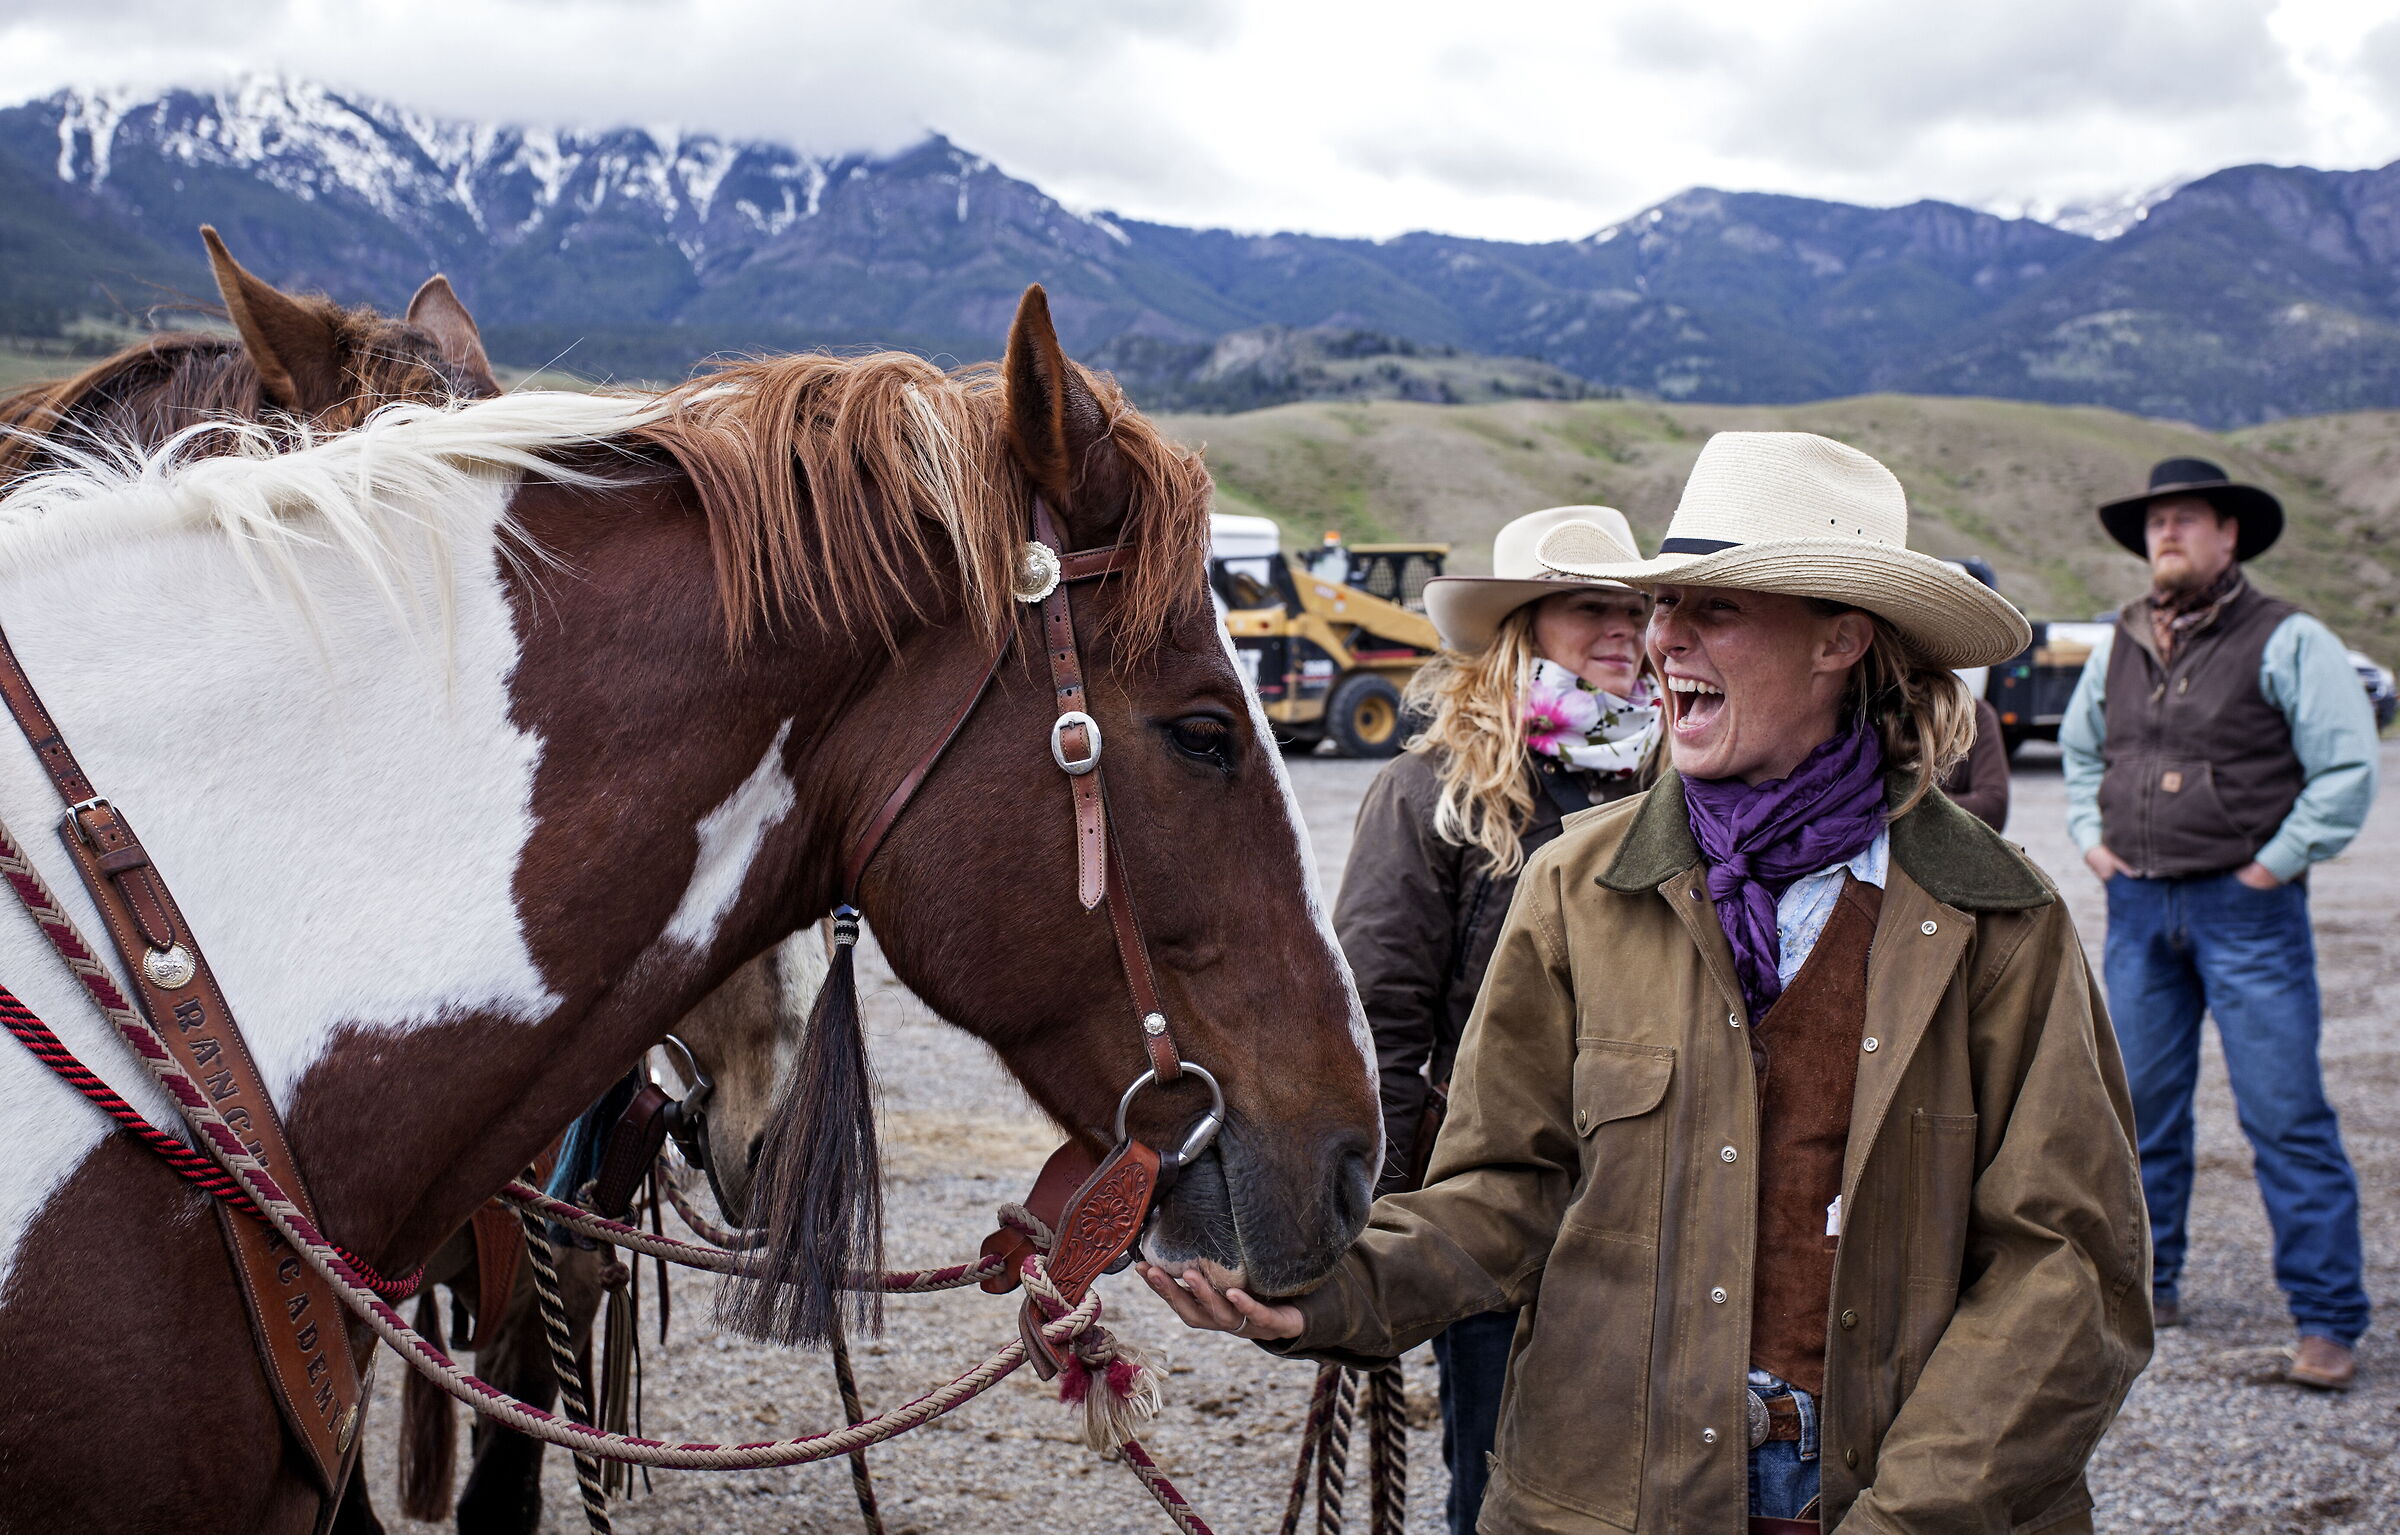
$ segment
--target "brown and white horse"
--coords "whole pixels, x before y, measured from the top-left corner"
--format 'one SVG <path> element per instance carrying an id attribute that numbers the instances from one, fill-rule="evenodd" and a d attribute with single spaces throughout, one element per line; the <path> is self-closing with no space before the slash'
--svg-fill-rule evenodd
<path id="1" fill-rule="evenodd" d="M 279 289 L 242 267 L 211 228 L 201 234 L 232 332 L 171 332 L 149 337 L 69 377 L 23 386 L 0 402 L 0 482 L 96 456 L 105 462 L 169 444 L 184 458 L 211 456 L 249 445 L 240 434 L 206 429 L 227 422 L 265 427 L 280 440 L 296 425 L 315 438 L 356 427 L 382 405 L 491 398 L 501 392 L 471 314 L 439 273 L 420 286 L 402 318 Z M 823 938 L 804 932 L 742 968 L 674 1027 L 715 1087 L 706 1124 L 716 1186 L 739 1207 L 770 1116 L 776 1084 L 786 1079 L 826 961 Z M 471 1474 L 457 1504 L 460 1530 L 512 1535 L 538 1525 L 542 1444 L 495 1425 L 478 1423 Z M 473 1320 L 477 1365 L 485 1378 L 512 1394 L 548 1405 L 557 1389 L 527 1269 L 518 1265 L 511 1303 L 500 1318 Z M 456 1417 L 451 1402 L 428 1390 L 403 1396 L 414 1419 L 403 1432 L 405 1506 L 420 1519 L 448 1515 Z M 475 1239 L 463 1228 L 427 1262 L 419 1325 L 427 1326 L 434 1285 L 450 1286 L 461 1312 L 473 1319 L 480 1297 Z M 600 1294 L 600 1256 L 567 1245 L 555 1257 L 576 1346 L 592 1325 Z M 354 1475 L 338 1535 L 379 1530 L 363 1480 Z"/>
<path id="2" fill-rule="evenodd" d="M 1161 1262 L 1199 1258 L 1271 1294 L 1314 1284 L 1364 1222 L 1378 1125 L 1358 1007 L 1321 916 L 1281 767 L 1219 635 L 1202 580 L 1206 477 L 1100 383 L 1064 362 L 1037 292 L 1021 312 L 1002 374 L 947 375 L 907 357 L 763 361 L 657 400 L 515 395 L 443 413 L 402 410 L 294 455 L 40 480 L 0 503 L 0 619 L 85 766 L 130 813 L 208 947 L 333 1236 L 389 1272 L 406 1271 L 732 970 L 832 905 L 842 854 L 1005 634 L 1019 647 L 869 868 L 861 899 L 899 976 L 944 1015 L 988 1041 L 1069 1133 L 1104 1142 L 1119 1094 L 1146 1064 L 1106 922 L 1075 900 L 1074 818 L 1047 746 L 1055 708 L 1029 615 L 1008 594 L 1033 492 L 1051 502 L 1074 548 L 1130 543 L 1137 565 L 1076 604 L 1125 870 L 1182 1048 L 1224 1083 L 1229 1126 L 1160 1208 L 1144 1248 Z M 306 1529 L 321 1499 L 275 1417 L 217 1234 L 196 1196 L 26 1055 L 0 1055 L 0 1358 L 0 1529 Z M 133 1075 L 28 923 L 0 923 L 0 977 L 162 1124 L 169 1107 Z M 30 751 L 0 749 L 0 817 L 23 829 L 56 813 Z M 855 1139 L 836 1124 L 773 1136 L 779 1188 L 833 1175 L 820 1153 Z M 823 1292 L 865 1251 L 774 1247 L 792 1281 Z M 1195 1088 L 1141 1098 L 1135 1128 L 1166 1144 L 1200 1108 Z M 76 915 L 96 921 L 61 856 L 28 843 Z"/>

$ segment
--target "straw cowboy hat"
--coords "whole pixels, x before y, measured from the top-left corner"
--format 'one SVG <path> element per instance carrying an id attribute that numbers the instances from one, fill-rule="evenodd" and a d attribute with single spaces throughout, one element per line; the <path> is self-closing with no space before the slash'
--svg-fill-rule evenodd
<path id="1" fill-rule="evenodd" d="M 2220 465 L 2196 458 L 2178 458 L 2161 461 L 2151 469 L 2148 490 L 2140 494 L 2101 505 L 2097 516 L 2114 539 L 2136 555 L 2147 558 L 2146 519 L 2152 502 L 2170 497 L 2195 496 L 2210 502 L 2221 515 L 2236 518 L 2238 529 L 2235 560 L 2247 563 L 2276 543 L 2285 522 L 2280 500 L 2262 488 L 2230 480 Z"/>
<path id="2" fill-rule="evenodd" d="M 1928 664 L 1956 668 L 1995 664 L 2021 653 L 2032 641 L 2028 622 L 2012 605 L 1957 566 L 1907 547 L 1908 507 L 1901 484 L 1880 462 L 1852 447 L 1809 433 L 1723 432 L 1708 439 L 1692 472 L 1656 559 L 1627 561 L 1615 553 L 1609 530 L 1568 520 L 1549 531 L 1537 551 L 1544 564 L 1563 572 L 1648 586 L 1667 584 L 1727 587 L 1826 599 L 1865 610 L 1887 620 Z"/>
<path id="3" fill-rule="evenodd" d="M 1426 582 L 1423 595 L 1427 613 L 1448 648 L 1472 654 L 1490 645 L 1506 616 L 1525 604 L 1570 588 L 1595 587 L 1631 590 L 1621 582 L 1562 573 L 1546 568 L 1535 552 L 1545 535 L 1569 523 L 1587 529 L 1592 548 L 1605 548 L 1614 560 L 1639 561 L 1639 552 L 1624 514 L 1606 506 L 1567 506 L 1528 513 L 1510 521 L 1495 534 L 1492 577 L 1439 577 Z"/>

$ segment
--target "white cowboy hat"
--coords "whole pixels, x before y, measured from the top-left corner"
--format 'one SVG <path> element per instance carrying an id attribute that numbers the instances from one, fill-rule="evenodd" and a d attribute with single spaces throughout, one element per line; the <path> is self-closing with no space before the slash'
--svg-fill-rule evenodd
<path id="1" fill-rule="evenodd" d="M 1881 463 L 1859 450 L 1811 433 L 1722 431 L 1705 443 L 1655 559 L 1629 561 L 1616 552 L 1613 530 L 1567 520 L 1550 530 L 1537 549 L 1543 563 L 1561 572 L 1646 586 L 1666 584 L 1727 587 L 1826 599 L 1865 610 L 1889 621 L 1927 664 L 1952 668 L 1996 664 L 2018 655 L 2032 642 L 2029 624 L 2013 605 L 1955 565 L 1907 547 L 1908 509 L 1902 485 Z"/>
<path id="2" fill-rule="evenodd" d="M 1546 534 L 1569 523 L 1588 530 L 1589 547 L 1608 549 L 1611 559 L 1636 562 L 1641 557 L 1624 514 L 1606 506 L 1567 506 L 1528 513 L 1502 526 L 1493 543 L 1493 574 L 1488 577 L 1439 577 L 1425 583 L 1423 598 L 1427 613 L 1448 648 L 1472 654 L 1490 645 L 1506 616 L 1525 604 L 1567 589 L 1596 587 L 1631 590 L 1620 581 L 1582 577 L 1546 568 L 1536 551 Z"/>

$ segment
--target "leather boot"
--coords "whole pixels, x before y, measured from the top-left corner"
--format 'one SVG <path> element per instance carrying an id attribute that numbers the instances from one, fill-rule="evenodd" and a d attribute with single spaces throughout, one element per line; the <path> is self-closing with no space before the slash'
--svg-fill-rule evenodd
<path id="1" fill-rule="evenodd" d="M 2354 1384 L 2356 1371 L 2353 1349 L 2327 1338 L 2318 1336 L 2302 1336 L 2298 1342 L 2285 1378 L 2291 1382 L 2323 1390 L 2346 1391 Z"/>

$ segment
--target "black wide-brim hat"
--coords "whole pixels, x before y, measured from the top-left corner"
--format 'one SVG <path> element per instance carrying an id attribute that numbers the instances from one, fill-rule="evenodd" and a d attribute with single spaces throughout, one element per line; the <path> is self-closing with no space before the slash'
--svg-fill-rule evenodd
<path id="1" fill-rule="evenodd" d="M 2239 527 L 2235 559 L 2245 563 L 2261 555 L 2278 540 L 2285 522 L 2280 500 L 2262 488 L 2230 480 L 2220 465 L 2194 457 L 2162 460 L 2151 470 L 2148 489 L 2143 494 L 2103 504 L 2097 514 L 2109 534 L 2132 553 L 2147 558 L 2146 523 L 2149 506 L 2158 500 L 2174 496 L 2197 496 L 2210 502 L 2222 514 L 2234 517 Z"/>

